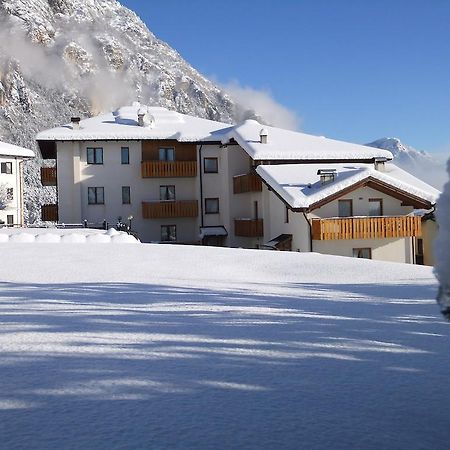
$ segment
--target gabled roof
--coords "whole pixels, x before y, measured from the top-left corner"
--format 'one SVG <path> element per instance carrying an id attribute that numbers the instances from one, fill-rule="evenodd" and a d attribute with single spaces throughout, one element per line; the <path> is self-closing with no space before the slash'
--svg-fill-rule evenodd
<path id="1" fill-rule="evenodd" d="M 34 158 L 35 156 L 34 152 L 32 150 L 21 147 L 0 141 L 0 156 L 7 156 L 25 158 Z"/>
<path id="2" fill-rule="evenodd" d="M 393 159 L 392 153 L 386 150 L 320 137 L 269 126 L 264 126 L 254 120 L 247 120 L 243 123 L 233 127 L 223 136 L 222 143 L 226 145 L 232 138 L 255 160 L 259 161 L 270 160 L 314 161 L 325 160 L 338 162 L 343 160 L 364 161 L 368 162 L 376 158 L 382 158 Z M 260 143 L 260 134 L 263 129 L 267 134 L 267 143 Z"/>
<path id="3" fill-rule="evenodd" d="M 38 133 L 36 140 L 41 141 L 73 141 L 96 140 L 139 140 L 174 139 L 181 142 L 195 142 L 213 140 L 212 133 L 218 133 L 214 140 L 221 142 L 221 133 L 230 128 L 229 124 L 213 121 L 186 115 L 160 107 L 147 107 L 136 102 L 131 106 L 123 107 L 113 112 L 86 119 L 80 121 L 80 129 L 73 129 L 72 124 L 68 124 Z M 138 126 L 138 113 L 146 115 L 146 126 Z"/>
<path id="4" fill-rule="evenodd" d="M 368 186 L 397 198 L 417 208 L 430 208 L 436 201 L 441 192 L 392 164 L 386 164 L 385 171 L 376 170 L 372 164 L 328 164 L 303 164 L 259 165 L 256 171 L 270 188 L 288 205 L 294 210 L 311 211 L 351 191 L 363 186 Z M 322 169 L 336 169 L 335 181 L 322 184 L 317 172 Z"/>

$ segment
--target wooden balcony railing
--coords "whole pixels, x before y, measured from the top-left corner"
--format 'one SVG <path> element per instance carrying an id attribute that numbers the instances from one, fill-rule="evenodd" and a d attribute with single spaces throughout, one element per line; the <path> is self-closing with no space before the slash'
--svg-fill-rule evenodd
<path id="1" fill-rule="evenodd" d="M 251 219 L 241 218 L 234 220 L 235 230 L 235 235 L 242 237 L 263 237 L 264 234 L 263 229 L 263 219 Z"/>
<path id="2" fill-rule="evenodd" d="M 57 182 L 57 171 L 56 167 L 42 167 L 41 170 L 41 182 L 43 186 L 56 186 Z"/>
<path id="3" fill-rule="evenodd" d="M 58 220 L 58 205 L 56 204 L 52 204 L 48 205 L 42 205 L 41 208 L 41 220 L 44 221 L 48 221 L 57 222 Z"/>
<path id="4" fill-rule="evenodd" d="M 143 161 L 141 164 L 141 168 L 142 178 L 159 177 L 196 177 L 197 173 L 197 161 Z"/>
<path id="5" fill-rule="evenodd" d="M 371 239 L 400 238 L 414 236 L 421 236 L 421 221 L 420 217 L 403 216 L 397 217 L 365 217 L 357 218 L 353 217 L 343 218 L 319 219 L 312 219 L 312 238 L 315 240 L 329 240 L 362 239 Z"/>
<path id="6" fill-rule="evenodd" d="M 262 183 L 261 178 L 256 174 L 250 173 L 243 175 L 238 175 L 233 177 L 233 190 L 234 194 L 244 193 L 249 192 L 262 192 Z"/>
<path id="7" fill-rule="evenodd" d="M 194 217 L 198 216 L 198 200 L 183 200 L 181 201 L 172 201 L 150 202 L 142 202 L 142 212 L 144 219 L 173 218 Z"/>

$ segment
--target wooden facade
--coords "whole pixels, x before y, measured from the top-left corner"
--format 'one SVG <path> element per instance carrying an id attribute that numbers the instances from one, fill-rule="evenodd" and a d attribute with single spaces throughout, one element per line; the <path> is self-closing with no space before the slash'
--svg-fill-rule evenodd
<path id="1" fill-rule="evenodd" d="M 360 239 L 375 239 L 415 237 L 421 236 L 421 221 L 420 217 L 408 216 L 401 216 L 397 217 L 355 217 L 320 219 L 312 219 L 312 240 L 337 240 Z"/>
<path id="2" fill-rule="evenodd" d="M 159 161 L 159 148 L 174 148 L 175 161 L 197 161 L 197 148 L 196 143 L 184 142 L 179 142 L 175 140 L 142 140 L 142 161 Z"/>
<path id="3" fill-rule="evenodd" d="M 142 202 L 142 213 L 144 219 L 177 218 L 192 217 L 198 217 L 198 200 L 182 200 L 180 201 L 145 202 Z"/>
<path id="4" fill-rule="evenodd" d="M 141 164 L 141 170 L 142 178 L 161 177 L 161 178 L 168 177 L 196 177 L 197 173 L 197 161 L 143 161 Z"/>
<path id="5" fill-rule="evenodd" d="M 41 182 L 43 186 L 56 186 L 57 184 L 57 171 L 56 167 L 42 167 L 41 170 Z"/>
<path id="6" fill-rule="evenodd" d="M 42 205 L 41 208 L 41 220 L 44 221 L 48 221 L 57 222 L 58 220 L 58 205 L 56 204 L 52 204 L 48 205 Z"/>
<path id="7" fill-rule="evenodd" d="M 234 219 L 235 233 L 236 236 L 245 237 L 263 237 L 264 233 L 263 228 L 263 219 Z"/>
<path id="8" fill-rule="evenodd" d="M 233 177 L 233 190 L 234 194 L 244 193 L 249 192 L 262 192 L 262 183 L 261 179 L 258 175 L 253 173 L 243 175 L 238 175 Z"/>

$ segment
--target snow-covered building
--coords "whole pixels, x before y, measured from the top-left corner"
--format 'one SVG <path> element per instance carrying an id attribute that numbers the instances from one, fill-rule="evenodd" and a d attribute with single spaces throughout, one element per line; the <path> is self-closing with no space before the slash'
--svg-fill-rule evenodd
<path id="1" fill-rule="evenodd" d="M 31 158 L 35 156 L 32 150 L 27 149 L 3 142 L 0 142 L 0 226 L 9 225 L 7 226 L 19 225 L 23 225 L 23 177 L 22 164 L 24 159 Z"/>
<path id="2" fill-rule="evenodd" d="M 37 139 L 43 158 L 56 160 L 56 167 L 43 171 L 43 183 L 57 185 L 58 204 L 43 207 L 43 219 L 69 223 L 129 220 L 143 242 L 156 241 L 317 252 L 411 263 L 415 261 L 415 238 L 421 234 L 420 218 L 413 216 L 414 209 L 431 209 L 439 195 L 438 191 L 390 163 L 393 155 L 388 151 L 261 125 L 253 119 L 235 126 L 181 114 L 161 108 L 135 105 L 83 121 L 75 117 L 70 124 L 39 133 Z"/>

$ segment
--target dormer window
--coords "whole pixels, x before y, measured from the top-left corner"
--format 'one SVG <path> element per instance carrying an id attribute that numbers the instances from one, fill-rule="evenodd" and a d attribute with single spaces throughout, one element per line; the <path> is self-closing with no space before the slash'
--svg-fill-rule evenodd
<path id="1" fill-rule="evenodd" d="M 334 181 L 336 176 L 336 169 L 319 169 L 316 174 L 320 176 L 321 185 L 330 183 Z"/>

